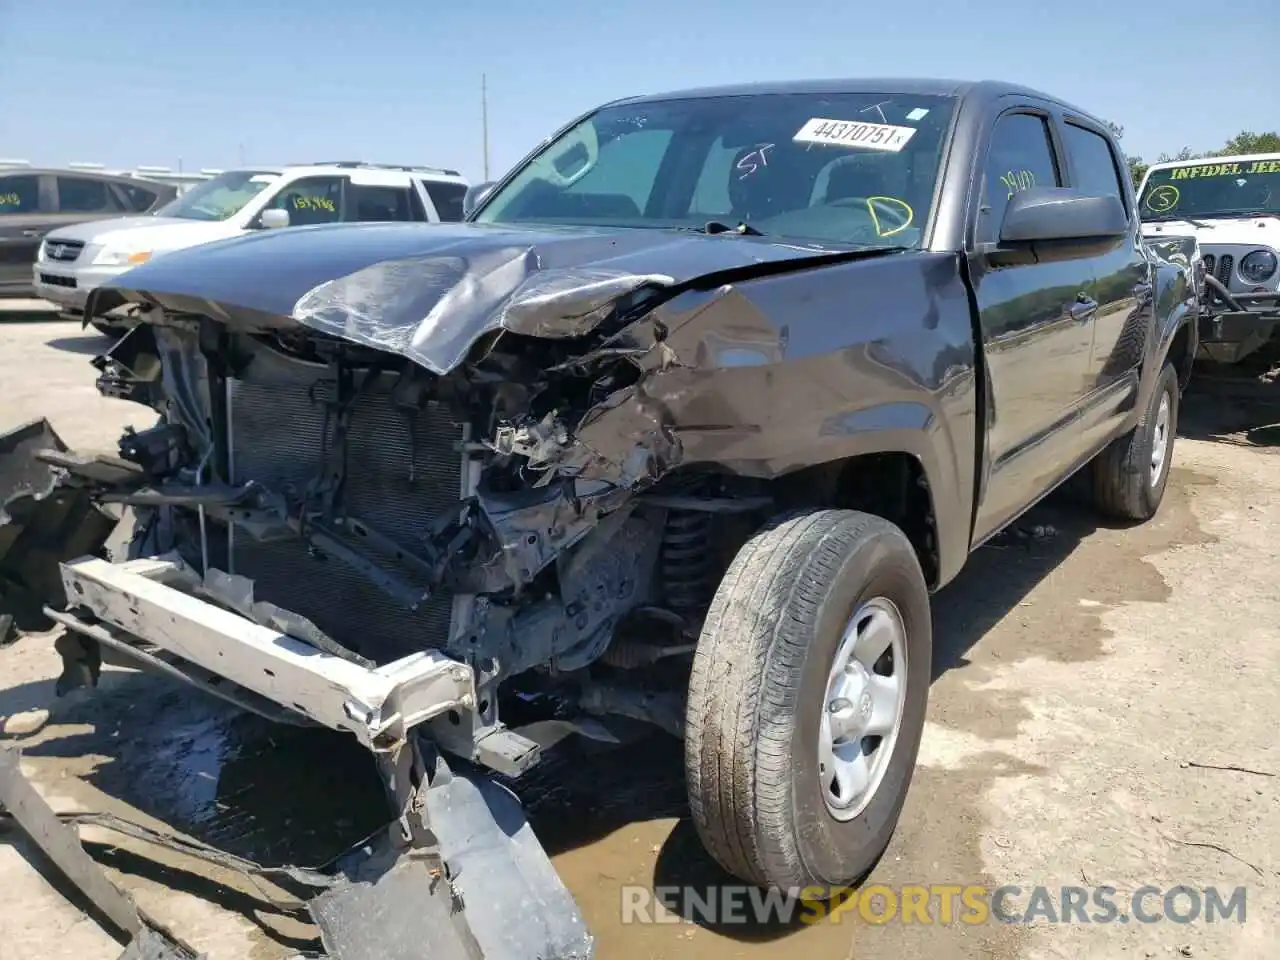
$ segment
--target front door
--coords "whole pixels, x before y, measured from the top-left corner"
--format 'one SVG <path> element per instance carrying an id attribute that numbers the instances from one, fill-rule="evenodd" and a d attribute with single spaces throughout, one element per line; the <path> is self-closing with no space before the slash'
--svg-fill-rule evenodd
<path id="1" fill-rule="evenodd" d="M 1063 186 L 1062 166 L 1051 136 L 1049 117 L 1026 107 L 997 118 L 982 170 L 982 195 L 970 261 L 977 299 L 987 376 L 985 456 L 974 540 L 981 541 L 1006 524 L 1067 473 L 1080 450 L 1079 403 L 1085 394 L 1097 305 L 1089 295 L 1094 281 L 1090 258 L 996 266 L 983 254 L 998 242 L 1000 225 L 1009 202 L 1017 192 L 1036 186 Z"/>

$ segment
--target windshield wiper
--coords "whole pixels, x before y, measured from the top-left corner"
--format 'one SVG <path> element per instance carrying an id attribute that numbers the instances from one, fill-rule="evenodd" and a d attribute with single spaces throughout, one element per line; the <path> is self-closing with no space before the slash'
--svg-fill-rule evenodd
<path id="1" fill-rule="evenodd" d="M 712 220 L 707 222 L 700 231 L 707 234 L 735 233 L 740 235 L 755 236 L 765 236 L 763 232 L 741 220 L 736 226 L 731 226 L 720 221 Z"/>

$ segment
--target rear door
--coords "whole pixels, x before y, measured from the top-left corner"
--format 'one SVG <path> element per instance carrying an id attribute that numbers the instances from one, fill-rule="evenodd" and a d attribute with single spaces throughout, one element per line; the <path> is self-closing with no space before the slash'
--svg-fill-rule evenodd
<path id="1" fill-rule="evenodd" d="M 0 294 L 11 295 L 29 294 L 32 284 L 32 268 L 42 236 L 55 225 L 56 219 L 52 211 L 53 201 L 51 179 L 36 173 L 14 172 L 0 172 Z"/>
<path id="2" fill-rule="evenodd" d="M 1090 297 L 1094 263 L 1091 259 L 1006 263 L 998 258 L 1000 228 L 1010 200 L 1022 189 L 1065 185 L 1065 167 L 1050 107 L 1030 102 L 1004 109 L 995 119 L 979 157 L 979 199 L 971 221 L 969 263 L 975 289 L 987 375 L 986 451 L 981 499 L 975 522 L 975 539 L 978 543 L 1007 523 L 1068 474 L 1081 450 L 1079 408 L 1085 394 L 1096 305 Z"/>
<path id="3" fill-rule="evenodd" d="M 1110 141 L 1091 121 L 1066 117 L 1062 128 L 1071 185 L 1091 194 L 1114 196 L 1125 206 L 1130 222 L 1130 234 L 1122 244 L 1093 258 L 1094 280 L 1092 297 L 1098 304 L 1086 382 L 1090 395 L 1082 412 L 1082 428 L 1086 447 L 1096 446 L 1114 434 L 1121 421 L 1132 411 L 1136 398 L 1153 308 L 1150 264 L 1142 248 L 1140 226 L 1131 192 L 1126 186 L 1128 164 L 1115 152 Z"/>

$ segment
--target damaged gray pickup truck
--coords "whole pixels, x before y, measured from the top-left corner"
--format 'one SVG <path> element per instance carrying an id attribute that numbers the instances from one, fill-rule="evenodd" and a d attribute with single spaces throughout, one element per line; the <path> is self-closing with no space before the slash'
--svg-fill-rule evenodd
<path id="1" fill-rule="evenodd" d="M 38 427 L 9 439 L 8 536 L 0 535 L 0 581 L 12 609 L 38 611 L 64 625 L 65 686 L 95 679 L 103 658 L 150 667 L 268 716 L 347 731 L 378 757 L 400 826 L 381 872 L 349 872 L 347 894 L 387 922 L 388 879 L 425 848 L 454 893 L 443 924 L 486 957 L 588 957 L 591 934 L 493 774 L 516 779 L 565 731 L 608 740 L 612 724 L 649 723 L 684 739 L 691 814 L 706 848 L 732 875 L 781 890 L 834 890 L 865 875 L 888 844 L 912 778 L 931 678 L 930 593 L 956 577 L 969 553 L 1074 474 L 1110 516 L 1141 522 L 1157 512 L 1169 474 L 1179 401 L 1197 345 L 1191 263 L 1144 244 L 1123 156 L 1104 123 L 1047 95 L 1003 84 L 897 80 L 818 82 L 694 91 L 613 102 L 567 125 L 497 183 L 473 190 L 467 222 L 451 225 L 359 224 L 264 232 L 155 258 L 98 292 L 94 311 L 134 305 L 140 322 L 97 363 L 101 392 L 154 407 L 158 425 L 122 438 L 118 457 L 75 455 Z M 104 557 L 105 510 L 128 508 L 136 529 L 126 557 Z M 356 957 L 359 924 L 315 909 L 328 949 Z M 554 697 L 557 717 L 524 727 L 502 720 L 513 698 Z M 396 930 L 432 916 L 407 899 Z M 380 956 L 423 955 L 421 939 Z M 478 899 L 519 909 L 456 910 Z"/>

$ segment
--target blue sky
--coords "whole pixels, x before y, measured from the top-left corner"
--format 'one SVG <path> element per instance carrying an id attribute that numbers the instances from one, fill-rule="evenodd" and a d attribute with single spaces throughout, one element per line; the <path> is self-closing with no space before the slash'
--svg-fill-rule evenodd
<path id="1" fill-rule="evenodd" d="M 122 166 L 150 163 L 193 168 L 345 158 L 454 166 L 476 181 L 482 176 L 480 78 L 488 75 L 491 171 L 496 175 L 517 161 L 546 134 L 584 109 L 617 96 L 714 83 L 783 78 L 916 75 L 1007 79 L 1045 89 L 1125 126 L 1125 150 L 1153 159 L 1161 151 L 1216 148 L 1239 130 L 1280 127 L 1280 20 L 1274 0 L 1238 0 L 1224 7 L 1195 0 L 1158 2 L 902 2 L 870 4 L 856 0 L 684 0 L 449 3 L 400 0 L 360 3 L 331 0 L 133 0 L 125 4 L 88 0 L 0 0 L 0 155 L 54 165 L 87 160 Z"/>

